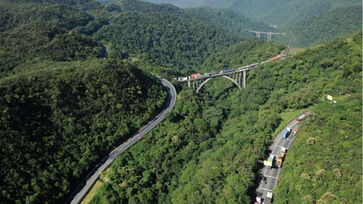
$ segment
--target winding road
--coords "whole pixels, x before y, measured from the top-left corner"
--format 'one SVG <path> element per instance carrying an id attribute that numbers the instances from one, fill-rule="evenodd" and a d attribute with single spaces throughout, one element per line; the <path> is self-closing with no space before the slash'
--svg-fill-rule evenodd
<path id="1" fill-rule="evenodd" d="M 170 82 L 163 78 L 159 78 L 162 84 L 166 89 L 168 93 L 168 97 L 164 108 L 154 119 L 144 126 L 136 133 L 125 142 L 121 144 L 121 145 L 117 147 L 108 155 L 101 161 L 100 161 L 87 177 L 84 179 L 75 191 L 70 197 L 67 203 L 72 199 L 71 203 L 76 204 L 80 203 L 94 184 L 98 178 L 101 172 L 102 172 L 121 154 L 138 141 L 145 135 L 149 132 L 157 125 L 164 120 L 168 112 L 170 112 L 174 106 L 176 102 L 176 96 L 177 94 L 174 86 Z"/>
<path id="2" fill-rule="evenodd" d="M 281 169 L 275 166 L 272 168 L 264 166 L 259 172 L 261 176 L 261 180 L 258 187 L 256 191 L 257 196 L 259 196 L 263 198 L 263 200 L 267 200 L 266 199 L 267 192 L 272 192 L 273 190 L 276 186 L 277 185 Z M 278 133 L 269 149 L 270 153 L 275 156 L 275 161 L 282 151 L 282 147 L 283 148 L 289 149 L 296 137 L 294 136 L 296 136 L 294 132 L 289 135 L 286 139 L 282 139 L 281 134 L 282 136 L 282 132 Z M 300 122 L 293 120 L 288 125 L 283 128 L 285 128 L 289 127 L 293 131 L 300 126 Z M 306 112 L 305 115 L 308 116 L 310 112 Z M 287 157 L 288 155 L 288 150 L 287 152 Z M 283 164 L 282 167 L 283 169 Z"/>

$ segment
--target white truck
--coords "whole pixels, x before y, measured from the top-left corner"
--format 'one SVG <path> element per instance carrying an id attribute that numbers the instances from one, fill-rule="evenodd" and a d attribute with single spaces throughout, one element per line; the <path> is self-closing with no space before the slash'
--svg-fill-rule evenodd
<path id="1" fill-rule="evenodd" d="M 264 165 L 272 168 L 275 156 L 274 155 L 270 155 L 267 160 L 264 160 Z"/>
<path id="2" fill-rule="evenodd" d="M 262 195 L 260 195 L 256 197 L 256 201 L 255 204 L 270 204 L 272 203 L 272 199 L 273 197 L 272 192 L 267 192 L 265 200 L 264 198 L 263 200 Z"/>
<path id="3" fill-rule="evenodd" d="M 273 197 L 272 192 L 267 192 L 266 198 L 263 203 L 264 204 L 271 204 L 272 203 L 272 199 Z"/>

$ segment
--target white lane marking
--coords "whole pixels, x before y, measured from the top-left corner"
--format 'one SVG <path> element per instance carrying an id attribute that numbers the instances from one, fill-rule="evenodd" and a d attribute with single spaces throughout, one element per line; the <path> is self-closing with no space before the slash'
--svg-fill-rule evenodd
<path id="1" fill-rule="evenodd" d="M 273 190 L 271 189 L 263 188 L 259 188 L 260 190 L 271 191 Z"/>
<path id="2" fill-rule="evenodd" d="M 277 145 L 277 147 L 282 148 L 280 149 L 286 148 L 288 147 L 282 147 L 284 146 Z"/>
<path id="3" fill-rule="evenodd" d="M 277 179 L 278 177 L 271 176 L 267 175 L 263 175 L 264 177 L 269 178 Z"/>

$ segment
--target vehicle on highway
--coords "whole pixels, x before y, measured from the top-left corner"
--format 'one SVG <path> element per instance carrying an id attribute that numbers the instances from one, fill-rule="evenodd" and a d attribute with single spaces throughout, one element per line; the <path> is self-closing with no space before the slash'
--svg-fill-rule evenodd
<path id="1" fill-rule="evenodd" d="M 264 165 L 269 167 L 272 168 L 273 166 L 274 161 L 275 157 L 274 155 L 270 155 L 267 160 L 264 160 Z"/>
<path id="2" fill-rule="evenodd" d="M 306 116 L 307 115 L 304 114 L 300 115 L 300 116 L 296 118 L 296 121 L 300 122 L 302 119 L 306 117 Z"/>
<path id="3" fill-rule="evenodd" d="M 200 76 L 202 74 L 200 73 L 196 73 L 189 76 L 192 78 L 196 78 Z"/>
<path id="4" fill-rule="evenodd" d="M 279 168 L 283 167 L 282 166 L 282 164 L 284 160 L 286 153 L 286 149 L 284 148 L 282 148 L 282 151 L 276 161 L 276 166 Z"/>
<path id="5" fill-rule="evenodd" d="M 264 200 L 264 204 L 270 204 L 272 202 L 273 196 L 272 192 L 267 192 L 266 199 Z"/>
<path id="6" fill-rule="evenodd" d="M 233 72 L 236 70 L 233 68 L 229 68 L 231 69 L 228 69 L 220 71 L 220 73 L 226 73 Z"/>
<path id="7" fill-rule="evenodd" d="M 286 139 L 289 135 L 291 132 L 291 128 L 287 127 L 288 128 L 284 129 L 281 135 L 282 139 Z"/>
<path id="8" fill-rule="evenodd" d="M 275 56 L 269 59 L 269 61 L 277 61 L 286 57 L 285 56 L 284 54 L 280 54 L 280 55 Z"/>
<path id="9" fill-rule="evenodd" d="M 263 195 L 257 195 L 256 200 L 257 201 L 253 204 L 270 204 L 272 202 L 272 198 L 273 198 L 272 192 L 267 192 L 266 198 L 265 199 L 261 196 Z"/>

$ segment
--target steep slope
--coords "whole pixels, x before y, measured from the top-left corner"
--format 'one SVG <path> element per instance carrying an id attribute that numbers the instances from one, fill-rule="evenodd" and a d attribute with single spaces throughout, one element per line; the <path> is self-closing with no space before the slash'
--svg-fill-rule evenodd
<path id="1" fill-rule="evenodd" d="M 250 30 L 275 31 L 274 27 L 269 26 L 257 21 L 252 20 L 232 10 L 226 9 L 220 9 L 205 7 L 199 8 L 191 8 L 185 10 L 188 14 L 200 20 L 204 21 L 208 23 L 217 25 L 235 34 L 244 38 L 252 38 L 253 36 L 247 31 Z"/>
<path id="2" fill-rule="evenodd" d="M 15 2 L 11 3 L 5 2 L 0 2 L 0 55 L 1 59 L 0 66 L 0 76 L 5 76 L 11 74 L 16 67 L 24 63 L 28 63 L 31 61 L 34 63 L 43 60 L 66 61 L 77 60 L 81 60 L 89 58 L 100 58 L 104 56 L 103 52 L 103 48 L 101 44 L 90 37 L 76 32 L 72 32 L 73 28 L 84 26 L 95 19 L 85 11 L 66 5 L 55 4 L 27 3 L 23 3 Z"/>
<path id="3" fill-rule="evenodd" d="M 226 69 L 230 67 L 238 68 L 242 66 L 264 61 L 268 59 L 273 56 L 280 54 L 284 48 L 284 46 L 275 44 L 276 43 L 253 40 L 255 41 L 242 41 L 230 47 L 224 49 L 217 53 L 212 54 L 208 59 L 206 59 L 202 66 L 204 71 L 216 71 Z"/>
<path id="4" fill-rule="evenodd" d="M 345 83 L 351 86 L 340 92 L 334 91 L 330 92 L 335 98 L 338 104 L 332 104 L 327 102 L 313 107 L 312 111 L 314 112 L 310 119 L 305 122 L 294 144 L 289 151 L 281 176 L 280 182 L 275 191 L 275 203 L 286 203 L 286 201 L 293 203 L 360 203 L 362 195 L 361 187 L 362 185 L 362 167 L 361 162 L 362 148 L 362 124 L 361 115 L 362 111 L 361 78 L 360 80 Z M 350 48 L 358 54 L 352 56 L 354 62 L 358 56 L 361 58 L 361 51 L 362 35 L 356 35 L 353 39 L 349 39 L 348 44 L 355 44 Z M 358 61 L 353 69 L 357 72 L 345 71 L 349 65 L 345 64 L 341 65 L 346 68 L 341 71 L 343 75 L 352 74 L 356 74 L 357 78 L 363 76 L 357 71 L 362 68 Z M 343 84 L 344 82 L 338 82 L 341 77 L 331 78 L 339 84 Z M 357 90 L 354 94 L 350 90 Z M 347 55 L 352 54 L 348 50 Z"/>
<path id="5" fill-rule="evenodd" d="M 314 113 L 309 120 L 304 123 L 304 128 L 301 129 L 296 140 L 290 150 L 282 171 L 279 183 L 275 192 L 275 203 L 303 203 L 359 203 L 361 200 L 362 172 L 361 159 L 362 151 L 361 147 L 362 143 L 361 136 L 362 132 L 361 113 L 361 96 L 351 96 L 344 98 L 339 98 L 337 104 L 329 104 L 328 102 L 317 106 L 312 109 Z"/>
<path id="6" fill-rule="evenodd" d="M 149 76 L 132 66 L 115 61 L 100 61 L 94 60 L 81 63 L 53 63 L 39 66 L 45 66 L 37 71 L 27 72 L 1 79 L 0 84 L 0 110 L 2 110 L 0 126 L 1 163 L 2 167 L 0 172 L 2 180 L 0 187 L 2 201 L 40 203 L 64 201 L 66 197 L 95 164 L 113 147 L 126 139 L 145 122 L 156 114 L 163 104 L 166 94 L 162 86 Z M 47 66 L 55 66 L 51 70 Z"/>
<path id="7" fill-rule="evenodd" d="M 329 41 L 337 37 L 342 37 L 350 35 L 350 34 L 361 30 L 362 22 L 362 6 L 355 6 L 353 7 L 347 7 L 335 9 L 320 15 L 308 18 L 293 25 L 287 28 L 287 38 L 291 41 L 287 42 L 292 46 L 297 47 L 306 47 Z"/>
<path id="8" fill-rule="evenodd" d="M 182 10 L 172 6 L 164 5 L 158 5 L 148 6 L 151 4 L 147 2 L 123 0 L 119 3 L 124 10 L 119 13 L 116 18 L 113 19 L 111 24 L 100 29 L 95 35 L 98 40 L 102 40 L 112 44 L 111 52 L 120 53 L 124 51 L 139 58 L 145 58 L 151 61 L 155 61 L 163 65 L 168 65 L 171 67 L 182 69 L 189 68 L 200 64 L 212 53 L 217 52 L 221 49 L 229 46 L 239 41 L 240 38 L 221 28 L 198 20 L 189 16 Z"/>
<path id="9" fill-rule="evenodd" d="M 223 83 L 222 79 L 208 85 L 202 93 L 195 95 L 189 90 L 182 90 L 179 95 L 178 102 L 174 111 L 164 124 L 160 126 L 142 141 L 130 149 L 126 154 L 121 156 L 111 168 L 109 179 L 94 198 L 93 203 L 101 203 L 119 201 L 123 202 L 160 203 L 251 203 L 258 165 L 256 161 L 265 158 L 273 133 L 282 121 L 281 114 L 285 111 L 292 111 L 309 107 L 315 104 L 326 103 L 320 100 L 324 94 L 329 93 L 337 96 L 358 97 L 361 103 L 360 93 L 361 75 L 361 50 L 356 48 L 361 46 L 361 33 L 352 39 L 336 41 L 316 49 L 312 49 L 283 61 L 270 63 L 249 72 L 248 77 L 248 86 L 242 91 L 235 89 L 229 84 Z M 360 199 L 360 195 L 354 195 L 349 201 Z M 358 131 L 351 133 L 357 138 Z M 332 130 L 335 127 L 326 126 Z M 347 165 L 354 165 L 348 161 Z"/>
<path id="10" fill-rule="evenodd" d="M 266 0 L 253 1 L 249 0 L 198 0 L 194 1 L 174 0 L 148 0 L 150 1 L 160 3 L 169 3 L 184 7 L 198 7 L 203 5 L 218 8 L 228 8 L 237 11 L 250 18 L 261 21 L 268 24 L 272 24 L 281 26 L 290 25 L 296 22 L 304 20 L 305 18 L 314 16 L 323 13 L 328 10 L 334 8 L 355 5 L 362 3 L 358 0 L 347 1 L 341 0 L 322 0 L 318 1 L 312 0 L 278 0 L 274 1 Z"/>

